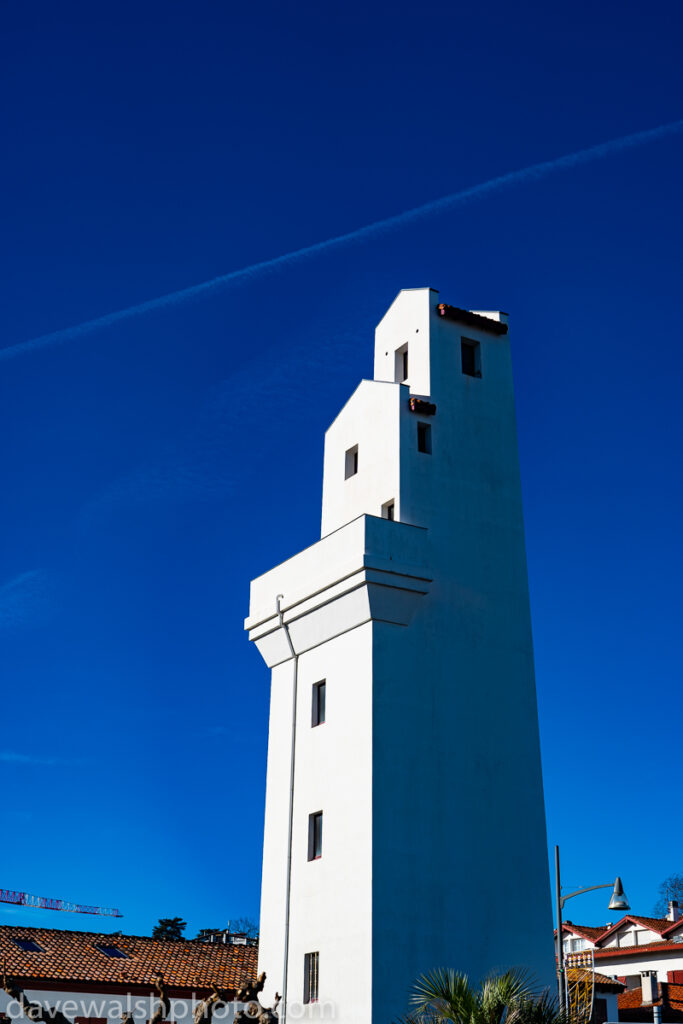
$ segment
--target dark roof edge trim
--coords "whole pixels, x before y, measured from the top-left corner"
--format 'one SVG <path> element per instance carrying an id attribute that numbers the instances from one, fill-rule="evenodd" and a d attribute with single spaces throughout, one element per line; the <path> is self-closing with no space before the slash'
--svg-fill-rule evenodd
<path id="1" fill-rule="evenodd" d="M 438 315 L 448 320 L 461 323 L 495 335 L 501 336 L 508 333 L 508 325 L 502 322 L 456 307 L 443 303 L 437 304 L 437 311 Z"/>
<path id="2" fill-rule="evenodd" d="M 42 991 L 57 991 L 87 993 L 97 993 L 105 995 L 119 995 L 127 992 L 133 995 L 155 995 L 155 982 L 123 979 L 119 981 L 107 980 L 90 980 L 43 976 L 28 974 L 14 973 L 11 979 L 22 987 Z M 179 984 L 175 983 L 166 986 L 166 992 L 170 998 L 187 998 L 193 994 L 199 995 L 210 994 L 213 986 L 208 980 L 197 983 Z M 224 983 L 219 977 L 216 982 L 227 993 L 236 993 L 239 983 Z M 243 965 L 243 970 L 247 973 L 252 969 Z"/>

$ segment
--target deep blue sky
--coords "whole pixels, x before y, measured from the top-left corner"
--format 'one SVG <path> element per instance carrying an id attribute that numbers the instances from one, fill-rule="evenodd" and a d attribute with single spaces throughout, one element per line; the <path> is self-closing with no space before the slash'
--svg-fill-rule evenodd
<path id="1" fill-rule="evenodd" d="M 475 204 L 174 309 L 152 314 L 78 340 L 0 363 L 2 460 L 0 615 L 3 680 L 3 866 L 0 886 L 123 908 L 125 931 L 148 933 L 158 916 L 186 916 L 189 933 L 258 911 L 268 699 L 268 672 L 242 632 L 250 579 L 318 538 L 323 432 L 360 378 L 370 375 L 374 326 L 400 287 L 435 286 L 445 302 L 510 311 L 550 843 L 561 843 L 567 886 L 588 885 L 621 874 L 635 910 L 649 914 L 661 878 L 681 869 L 680 764 L 681 480 L 683 344 L 680 307 L 683 134 L 486 198 Z M 511 170 L 682 117 L 680 43 L 683 14 L 675 2 L 417 4 L 66 3 L 3 4 L 2 94 L 4 98 L 2 345 L 11 345 L 349 230 Z M 89 928 L 94 919 L 0 907 L 0 922 Z M 606 898 L 598 894 L 570 907 L 573 920 L 607 922 Z"/>

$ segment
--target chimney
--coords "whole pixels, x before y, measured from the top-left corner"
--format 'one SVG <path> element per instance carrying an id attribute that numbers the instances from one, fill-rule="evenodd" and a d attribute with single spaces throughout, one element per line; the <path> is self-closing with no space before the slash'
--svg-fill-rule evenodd
<path id="1" fill-rule="evenodd" d="M 641 971 L 642 987 L 642 1004 L 647 1005 L 656 1002 L 659 998 L 659 989 L 657 972 L 653 970 Z"/>
<path id="2" fill-rule="evenodd" d="M 668 901 L 667 921 L 676 922 L 681 919 L 681 911 L 677 900 L 672 899 Z"/>

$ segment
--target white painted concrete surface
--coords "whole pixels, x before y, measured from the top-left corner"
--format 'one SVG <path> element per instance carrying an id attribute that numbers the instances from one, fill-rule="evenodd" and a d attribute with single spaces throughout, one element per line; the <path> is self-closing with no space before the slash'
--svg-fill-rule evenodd
<path id="1" fill-rule="evenodd" d="M 150 1019 L 158 1003 L 158 995 L 152 992 L 146 995 L 139 992 L 126 992 L 114 993 L 95 990 L 90 992 L 26 988 L 25 994 L 29 1001 L 38 1003 L 47 1008 L 57 1008 L 73 1021 L 80 1017 L 89 1018 L 105 1018 L 112 1024 L 120 1024 L 124 1012 L 132 1013 L 135 1021 L 144 1024 Z M 171 998 L 170 1020 L 179 1024 L 193 1024 L 192 1011 L 201 999 L 188 997 Z M 11 999 L 4 991 L 0 991 L 0 1013 L 6 1014 L 9 1018 L 28 1022 L 28 1018 L 20 1014 L 19 1004 Z M 242 1004 L 233 1003 L 221 1005 L 214 1013 L 214 1020 L 223 1024 L 231 1024 Z"/>
<path id="2" fill-rule="evenodd" d="M 656 971 L 659 982 L 667 982 L 669 972 L 678 971 L 683 971 L 683 945 L 679 954 L 675 951 L 663 951 L 658 953 L 651 950 L 646 950 L 640 955 L 620 956 L 618 950 L 614 950 L 612 955 L 605 957 L 595 956 L 595 971 L 609 976 L 619 977 L 638 976 L 642 971 L 649 970 Z"/>
<path id="3" fill-rule="evenodd" d="M 532 646 L 509 340 L 481 322 L 465 326 L 439 317 L 435 290 L 402 291 L 376 330 L 375 381 L 363 381 L 326 433 L 321 541 L 253 582 L 247 629 L 273 670 L 262 894 L 260 966 L 270 977 L 266 996 L 282 990 L 293 665 L 285 632 L 275 613 L 277 595 L 299 661 L 293 820 L 288 1019 L 334 1019 L 345 1024 L 382 1024 L 405 1012 L 415 976 L 438 966 L 452 966 L 478 978 L 494 969 L 523 964 L 547 985 L 554 981 L 552 928 Z M 320 1003 L 302 1008 L 304 953 L 320 953 Z M 323 851 L 320 860 L 307 861 L 308 814 L 323 810 Z M 326 724 L 311 728 L 311 687 L 323 678 L 328 682 Z M 464 375 L 461 362 L 461 337 L 479 345 L 481 379 Z M 410 411 L 410 395 L 427 398 L 438 406 L 435 416 Z M 417 422 L 431 427 L 431 455 L 418 451 Z M 347 478 L 345 452 L 358 445 L 358 473 Z M 397 523 L 377 518 L 388 500 L 394 500 Z M 408 376 L 402 383 L 398 356 L 408 345 Z"/>

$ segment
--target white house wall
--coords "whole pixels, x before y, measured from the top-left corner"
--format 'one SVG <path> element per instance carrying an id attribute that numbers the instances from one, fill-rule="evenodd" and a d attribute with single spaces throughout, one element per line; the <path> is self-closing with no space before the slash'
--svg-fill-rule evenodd
<path id="1" fill-rule="evenodd" d="M 608 938 L 600 942 L 599 948 L 603 949 L 614 948 L 622 948 L 643 945 L 654 942 L 662 941 L 662 936 L 658 933 L 637 925 L 629 924 L 618 929 Z"/>
<path id="2" fill-rule="evenodd" d="M 679 956 L 676 952 L 663 953 L 655 955 L 650 951 L 645 952 L 642 959 L 636 956 L 619 958 L 618 954 L 613 958 L 595 957 L 595 971 L 611 977 L 622 977 L 638 975 L 643 971 L 650 970 L 656 971 L 659 982 L 664 982 L 668 981 L 667 974 L 671 971 L 683 971 L 683 947 Z"/>
<path id="3" fill-rule="evenodd" d="M 157 994 L 127 993 L 123 991 L 119 994 L 76 991 L 71 992 L 27 988 L 24 993 L 29 1001 L 37 1002 L 46 1007 L 59 1009 L 71 1020 L 78 1018 L 105 1018 L 113 1024 L 120 1024 L 123 1012 L 132 1012 L 136 1023 L 145 1024 L 150 1019 L 159 1002 Z M 187 997 L 171 998 L 171 1012 L 168 1020 L 182 1024 L 192 1024 L 194 1008 L 201 999 Z M 19 1013 L 19 1006 L 4 991 L 0 991 L 0 1014 L 28 1023 L 28 1018 Z M 241 1004 L 230 1003 L 217 1008 L 214 1012 L 214 1021 L 232 1024 Z"/>

